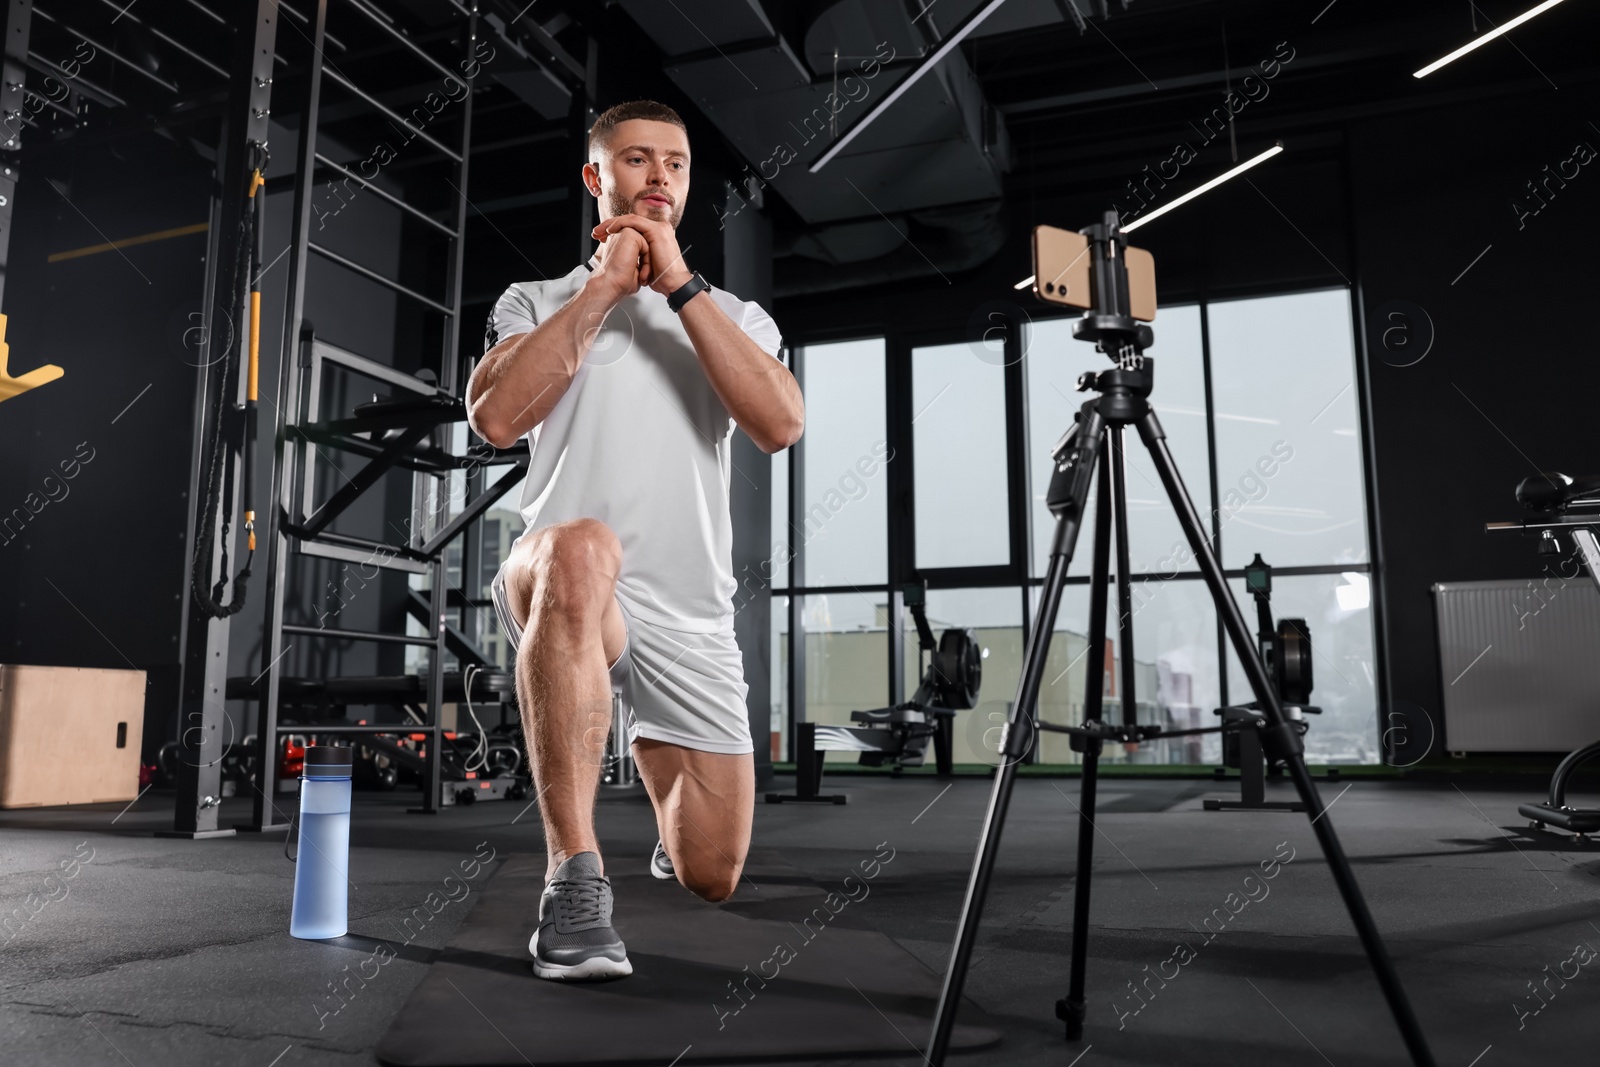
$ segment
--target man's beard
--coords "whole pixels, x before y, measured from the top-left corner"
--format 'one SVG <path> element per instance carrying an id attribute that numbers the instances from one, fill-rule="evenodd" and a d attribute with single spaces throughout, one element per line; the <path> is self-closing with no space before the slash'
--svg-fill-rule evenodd
<path id="1" fill-rule="evenodd" d="M 611 217 L 627 214 L 639 214 L 647 218 L 653 218 L 653 213 L 638 210 L 635 204 L 613 187 L 608 196 L 608 201 Z M 672 204 L 668 220 L 675 230 L 679 225 L 683 212 L 683 203 L 679 200 Z"/>

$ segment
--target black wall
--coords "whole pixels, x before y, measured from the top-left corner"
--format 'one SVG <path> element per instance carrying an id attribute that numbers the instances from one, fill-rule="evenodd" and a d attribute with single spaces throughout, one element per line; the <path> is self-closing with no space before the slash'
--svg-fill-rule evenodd
<path id="1" fill-rule="evenodd" d="M 147 670 L 151 697 L 145 740 L 177 719 L 177 666 L 181 653 L 197 357 L 183 335 L 201 322 L 206 231 L 50 263 L 50 254 L 207 222 L 208 173 L 199 161 L 159 141 L 134 156 L 129 146 L 105 145 L 70 156 L 23 155 L 4 304 L 12 374 L 49 362 L 63 367 L 64 377 L 0 404 L 0 508 L 11 523 L 0 545 L 0 655 L 6 662 Z M 61 463 L 82 460 L 69 481 Z"/>
<path id="2" fill-rule="evenodd" d="M 1595 93 L 1580 87 L 1391 120 L 1373 119 L 1351 129 L 1350 154 L 1363 307 L 1373 326 L 1390 301 L 1406 300 L 1424 309 L 1434 331 L 1432 348 L 1420 362 L 1403 367 L 1414 355 L 1369 343 L 1368 363 L 1386 611 L 1390 698 L 1421 706 L 1437 724 L 1443 697 L 1430 587 L 1435 582 L 1537 577 L 1548 560 L 1535 554 L 1533 541 L 1511 534 L 1485 535 L 1482 524 L 1521 516 L 1512 492 L 1520 480 L 1541 470 L 1581 474 L 1600 469 L 1600 448 L 1594 436 L 1594 400 L 1600 380 L 1590 336 L 1596 281 L 1592 247 L 1600 232 L 1600 159 L 1587 165 L 1534 216 L 1519 221 L 1512 202 L 1531 202 L 1524 183 L 1571 156 L 1580 141 L 1600 151 L 1600 133 L 1589 122 Z"/>
<path id="3" fill-rule="evenodd" d="M 143 748 L 147 762 L 176 733 L 192 551 L 187 537 L 205 448 L 196 439 L 196 411 L 205 369 L 203 299 L 210 228 L 50 263 L 51 254 L 209 222 L 215 185 L 211 162 L 187 148 L 144 136 L 89 144 L 71 151 L 25 146 L 4 304 L 13 375 L 47 362 L 63 367 L 64 377 L 0 405 L 0 518 L 12 520 L 0 536 L 0 660 L 19 663 L 143 669 L 148 676 Z M 263 279 L 257 509 L 263 519 L 269 495 L 285 287 L 294 159 L 294 132 L 274 126 L 264 260 L 273 264 Z M 306 315 L 333 344 L 409 368 L 415 356 L 396 352 L 395 294 L 323 262 L 312 261 Z M 288 621 L 363 629 L 403 630 L 404 574 L 389 572 L 366 588 L 346 580 L 359 566 L 297 557 Z M 369 195 L 351 202 L 313 236 L 321 244 L 394 277 L 401 274 L 402 247 L 395 210 Z M 371 644 L 300 639 L 283 660 L 290 674 L 401 672 L 396 649 L 385 660 Z M 260 672 L 265 551 L 257 554 L 245 608 L 233 618 L 228 652 L 230 675 L 250 677 Z M 373 538 L 384 535 L 385 495 L 409 508 L 410 475 L 394 475 L 334 527 Z M 236 740 L 253 729 L 254 704 L 229 703 L 225 740 Z M 244 541 L 236 519 L 229 573 L 243 564 Z M 219 343 L 229 336 L 220 307 L 211 320 Z M 324 467 L 322 496 L 340 477 Z"/>

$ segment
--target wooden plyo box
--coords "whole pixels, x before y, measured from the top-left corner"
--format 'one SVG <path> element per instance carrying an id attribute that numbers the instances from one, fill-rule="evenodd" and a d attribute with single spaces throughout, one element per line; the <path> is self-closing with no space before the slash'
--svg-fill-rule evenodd
<path id="1" fill-rule="evenodd" d="M 0 808 L 124 801 L 137 797 L 147 674 L 140 670 L 0 665 Z"/>

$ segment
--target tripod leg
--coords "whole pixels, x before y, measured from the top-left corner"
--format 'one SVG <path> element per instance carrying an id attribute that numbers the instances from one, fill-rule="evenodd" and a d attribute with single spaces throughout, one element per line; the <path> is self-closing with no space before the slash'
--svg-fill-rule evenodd
<path id="1" fill-rule="evenodd" d="M 1133 619 L 1129 554 L 1129 539 L 1127 526 L 1126 463 L 1124 426 L 1112 426 L 1108 432 L 1109 441 L 1112 505 L 1116 520 L 1116 564 L 1119 628 L 1120 701 L 1122 710 L 1122 720 L 1125 725 L 1135 725 L 1137 720 Z"/>
<path id="2" fill-rule="evenodd" d="M 1224 578 L 1221 565 L 1203 533 L 1202 523 L 1183 484 L 1155 412 L 1148 411 L 1137 424 L 1210 590 L 1217 611 L 1268 723 L 1258 733 L 1268 758 L 1285 760 L 1338 888 L 1414 1063 L 1420 1067 L 1433 1067 L 1434 1060 L 1350 866 L 1307 769 L 1298 735 L 1286 716 L 1240 610 Z"/>
<path id="3" fill-rule="evenodd" d="M 1056 1003 L 1056 1016 L 1066 1023 L 1066 1040 L 1081 1039 L 1086 1011 L 1085 982 L 1094 838 L 1093 816 L 1096 802 L 1098 758 L 1104 744 L 1098 739 L 1072 737 L 1072 748 L 1083 753 L 1082 773 L 1078 813 L 1077 866 L 1075 878 L 1072 949 L 1068 997 Z M 1114 461 L 1109 448 L 1100 455 L 1096 523 L 1092 566 L 1090 615 L 1083 717 L 1085 724 L 1101 720 L 1105 679 L 1107 588 L 1110 532 L 1114 524 L 1121 528 L 1120 513 L 1114 511 L 1111 472 Z"/>
<path id="4" fill-rule="evenodd" d="M 1037 616 L 1029 635 L 1021 677 L 1002 743 L 1002 761 L 997 773 L 932 1027 L 927 1059 L 930 1067 L 942 1067 L 954 1023 L 1015 780 L 1016 768 L 1034 743 L 1038 693 L 1066 574 L 1070 563 L 1103 439 L 1104 422 L 1096 408 L 1097 401 L 1088 401 L 1081 410 L 1077 426 L 1066 435 L 1054 454 L 1058 458 L 1046 499 L 1057 521 Z"/>

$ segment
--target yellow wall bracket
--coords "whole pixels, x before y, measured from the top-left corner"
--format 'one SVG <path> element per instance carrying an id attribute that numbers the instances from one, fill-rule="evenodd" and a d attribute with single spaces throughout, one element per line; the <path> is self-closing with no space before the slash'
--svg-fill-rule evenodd
<path id="1" fill-rule="evenodd" d="M 58 365 L 46 364 L 18 377 L 11 376 L 8 370 L 9 347 L 4 340 L 7 318 L 4 314 L 0 314 L 0 402 L 9 399 L 60 378 L 64 375 L 64 370 Z"/>

